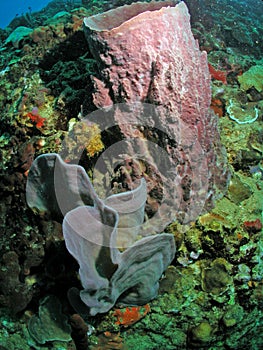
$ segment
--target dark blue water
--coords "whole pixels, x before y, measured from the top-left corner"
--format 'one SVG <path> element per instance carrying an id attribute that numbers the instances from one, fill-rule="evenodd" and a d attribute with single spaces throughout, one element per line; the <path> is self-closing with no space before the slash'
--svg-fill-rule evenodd
<path id="1" fill-rule="evenodd" d="M 0 16 L 0 28 L 4 28 L 9 24 L 12 19 L 18 15 L 19 16 L 27 12 L 34 11 L 38 11 L 40 10 L 47 5 L 50 1 L 48 0 L 11 0 L 13 1 L 0 0 L 0 9 L 1 7 Z"/>
<path id="2" fill-rule="evenodd" d="M 87 4 L 90 1 L 84 0 L 85 1 L 79 0 L 19 0 L 0 0 L 0 28 L 5 28 L 15 17 L 20 16 L 26 13 L 34 12 L 39 11 L 44 8 L 47 4 L 51 2 L 56 3 L 61 3 L 62 7 L 66 4 L 72 4 L 81 5 L 83 3 Z M 217 5 L 222 6 L 222 12 L 227 5 L 238 5 L 240 11 L 249 15 L 252 12 L 256 11 L 262 14 L 263 3 L 262 0 L 239 0 L 241 1 L 233 0 L 201 0 L 203 1 L 197 0 L 195 4 L 197 8 L 201 6 L 208 11 L 213 11 L 213 7 Z M 111 0 L 113 1 L 108 1 L 109 5 L 119 2 L 115 0 Z M 133 1 L 125 1 L 130 4 Z M 126 3 L 123 0 L 121 4 Z M 187 0 L 184 1 L 189 5 Z M 134 0 L 135 2 L 139 0 Z M 95 3 L 97 2 L 93 1 Z"/>

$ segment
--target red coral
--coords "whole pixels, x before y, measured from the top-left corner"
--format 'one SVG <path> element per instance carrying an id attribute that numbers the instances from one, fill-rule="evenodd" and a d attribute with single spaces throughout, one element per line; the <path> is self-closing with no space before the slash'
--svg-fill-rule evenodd
<path id="1" fill-rule="evenodd" d="M 147 304 L 144 306 L 139 306 L 127 307 L 124 309 L 119 309 L 115 310 L 113 314 L 117 319 L 118 320 L 114 323 L 121 326 L 127 327 L 135 323 L 145 316 L 150 310 L 150 306 Z"/>
<path id="2" fill-rule="evenodd" d="M 245 221 L 243 224 L 244 227 L 248 232 L 253 233 L 260 231 L 262 228 L 262 224 L 260 220 L 261 219 L 257 219 L 253 221 Z"/>
<path id="3" fill-rule="evenodd" d="M 208 63 L 209 69 L 210 74 L 212 79 L 218 80 L 222 82 L 226 85 L 227 83 L 227 72 L 219 70 L 216 70 L 212 65 Z"/>
<path id="4" fill-rule="evenodd" d="M 40 116 L 37 109 L 33 108 L 33 110 L 32 111 L 27 113 L 27 117 L 29 117 L 32 121 L 36 123 L 36 127 L 39 128 L 43 127 L 44 123 L 46 119 Z"/>

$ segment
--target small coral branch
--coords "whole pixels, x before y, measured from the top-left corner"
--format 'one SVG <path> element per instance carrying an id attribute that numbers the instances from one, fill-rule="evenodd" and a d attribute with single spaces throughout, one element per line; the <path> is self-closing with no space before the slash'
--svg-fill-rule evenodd
<path id="1" fill-rule="evenodd" d="M 254 118 L 250 118 L 252 117 L 250 116 L 245 117 L 243 121 L 242 121 L 236 117 L 235 116 L 233 110 L 233 108 L 236 108 L 232 99 L 230 99 L 229 102 L 229 104 L 226 110 L 229 116 L 229 118 L 233 120 L 239 124 L 250 124 L 256 121 L 259 115 L 259 109 L 256 107 L 254 107 L 255 114 Z M 243 112 L 245 111 L 243 109 L 239 109 Z"/>

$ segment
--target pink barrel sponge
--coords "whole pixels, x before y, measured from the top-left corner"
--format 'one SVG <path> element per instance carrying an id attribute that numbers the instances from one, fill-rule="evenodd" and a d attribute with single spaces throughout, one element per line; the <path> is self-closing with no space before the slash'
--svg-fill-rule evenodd
<path id="1" fill-rule="evenodd" d="M 144 3 L 139 2 L 121 7 L 84 19 L 84 30 L 90 49 L 98 64 L 99 74 L 93 78 L 94 84 L 93 102 L 97 108 L 106 113 L 112 109 L 114 124 L 118 126 L 124 139 L 132 139 L 137 142 L 127 145 L 126 150 L 130 155 L 132 160 L 141 158 L 145 166 L 140 175 L 147 179 L 149 197 L 147 203 L 152 209 L 151 213 L 157 212 L 162 222 L 160 226 L 154 225 L 157 230 L 175 218 L 184 223 L 195 220 L 198 215 L 212 208 L 215 200 L 225 192 L 229 179 L 229 171 L 227 165 L 225 149 L 221 146 L 217 117 L 210 108 L 211 98 L 210 77 L 206 51 L 200 51 L 198 43 L 194 38 L 191 30 L 188 10 L 184 2 L 170 1 Z M 152 143 L 158 144 L 159 150 L 152 148 Z M 138 166 L 135 174 L 141 173 Z M 111 116 L 104 116 L 104 120 L 108 120 Z M 165 153 L 160 152 L 161 147 Z"/>

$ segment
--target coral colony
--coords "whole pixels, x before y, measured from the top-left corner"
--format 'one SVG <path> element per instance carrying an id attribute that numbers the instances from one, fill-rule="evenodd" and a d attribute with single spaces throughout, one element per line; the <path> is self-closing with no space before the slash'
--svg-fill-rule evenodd
<path id="1" fill-rule="evenodd" d="M 83 288 L 80 292 L 80 299 L 89 309 L 91 315 L 108 311 L 118 301 L 123 305 L 142 305 L 156 297 L 158 290 L 158 280 L 174 258 L 175 248 L 173 235 L 166 233 L 151 235 L 159 232 L 175 218 L 182 222 L 188 222 L 196 218 L 197 214 L 212 207 L 215 199 L 226 189 L 229 178 L 224 150 L 220 143 L 216 117 L 209 108 L 211 99 L 210 82 L 206 53 L 201 51 L 191 32 L 188 10 L 183 2 L 175 5 L 173 1 L 137 3 L 84 19 L 85 32 L 90 48 L 101 70 L 101 80 L 93 76 L 94 87 L 93 102 L 102 111 L 111 113 L 124 138 L 134 139 L 135 143 L 130 144 L 130 154 L 141 158 L 146 154 L 145 164 L 151 160 L 152 173 L 142 174 L 135 161 L 132 168 L 137 175 L 137 188 L 102 199 L 98 197 L 88 176 L 81 166 L 64 163 L 58 154 L 48 154 L 37 157 L 28 173 L 27 192 L 27 201 L 30 207 L 41 212 L 50 212 L 55 218 L 64 215 L 63 232 L 67 249 L 79 263 L 79 273 Z M 147 196 L 147 187 L 156 186 L 160 178 L 164 185 L 162 190 L 163 202 L 156 210 L 160 225 L 150 226 L 150 234 L 141 232 Z M 163 158 L 157 155 L 157 145 L 152 149 L 138 133 L 138 126 L 145 126 L 144 130 L 155 130 L 165 144 L 166 165 L 162 165 Z M 159 106 L 155 110 L 149 104 Z M 128 179 L 127 188 L 132 186 Z"/>
<path id="2" fill-rule="evenodd" d="M 263 168 L 262 152 L 263 70 L 262 54 L 263 50 L 263 0 L 169 0 L 165 1 L 109 0 L 53 0 L 40 11 L 17 15 L 6 28 L 0 30 L 0 193 L 0 345 L 0 349 L 130 349 L 135 350 L 158 349 L 261 349 L 263 341 L 261 327 L 263 321 L 262 304 L 263 260 L 262 208 Z M 15 1 L 5 2 L 16 10 Z"/>

